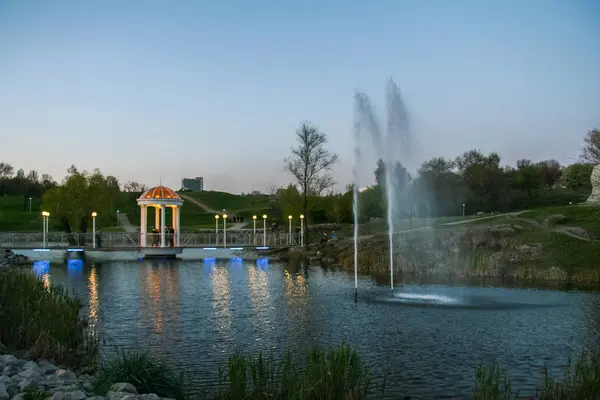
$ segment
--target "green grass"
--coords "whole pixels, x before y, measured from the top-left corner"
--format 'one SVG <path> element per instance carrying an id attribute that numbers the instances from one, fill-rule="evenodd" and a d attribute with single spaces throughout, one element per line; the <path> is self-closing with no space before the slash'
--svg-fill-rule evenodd
<path id="1" fill-rule="evenodd" d="M 24 210 L 24 198 L 21 196 L 2 196 L 0 199 L 0 231 L 41 231 L 42 228 L 41 203 L 39 198 L 32 198 L 32 212 L 29 212 L 29 205 L 27 201 L 26 206 Z"/>
<path id="2" fill-rule="evenodd" d="M 546 218 L 553 215 L 562 215 L 566 218 L 561 223 L 562 225 L 569 226 L 577 226 L 583 228 L 588 231 L 595 234 L 600 235 L 600 206 L 576 205 L 567 205 L 569 206 L 553 207 L 549 207 L 532 210 L 524 213 L 520 215 L 521 217 L 534 219 L 540 222 L 545 222 Z"/>
<path id="3" fill-rule="evenodd" d="M 67 291 L 61 286 L 46 287 L 44 283 L 29 272 L 15 271 L 0 271 L 0 339 L 8 348 L 27 350 L 35 357 L 45 359 L 77 369 L 86 368 L 94 365 L 97 355 L 97 344 L 87 329 L 87 322 L 80 317 L 81 304 L 79 300 L 68 295 Z"/>
<path id="4" fill-rule="evenodd" d="M 238 195 L 224 192 L 214 191 L 204 191 L 200 192 L 184 192 L 180 194 L 193 198 L 211 208 L 218 211 L 222 211 L 224 209 L 229 212 L 240 210 L 251 209 L 249 210 L 269 208 L 270 204 L 266 195 Z"/>

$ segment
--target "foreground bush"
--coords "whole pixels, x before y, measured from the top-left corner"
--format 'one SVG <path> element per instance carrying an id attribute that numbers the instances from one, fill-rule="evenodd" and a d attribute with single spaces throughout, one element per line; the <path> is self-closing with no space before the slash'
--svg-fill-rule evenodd
<path id="1" fill-rule="evenodd" d="M 570 359 L 562 380 L 555 380 L 549 376 L 547 369 L 544 370 L 544 384 L 542 389 L 530 399 L 543 400 L 595 400 L 600 399 L 600 349 L 589 352 L 585 352 L 574 362 Z M 474 400 L 505 400 L 518 398 L 518 393 L 511 392 L 511 385 L 508 376 L 496 366 L 487 368 L 477 367 L 474 395 Z"/>
<path id="2" fill-rule="evenodd" d="M 26 350 L 33 357 L 46 359 L 58 364 L 67 366 L 76 370 L 92 369 L 97 358 L 98 350 L 97 343 L 88 332 L 86 321 L 80 317 L 81 304 L 79 300 L 70 296 L 64 288 L 59 286 L 45 287 L 44 283 L 28 271 L 0 271 L 0 342 L 15 350 Z"/>
<path id="3" fill-rule="evenodd" d="M 238 352 L 231 356 L 227 365 L 220 370 L 220 384 L 217 398 L 225 400 L 248 399 L 296 399 L 300 400 L 325 399 L 337 400 L 364 399 L 372 392 L 371 380 L 368 367 L 361 361 L 356 352 L 346 346 L 342 346 L 328 351 L 312 350 L 304 364 L 295 363 L 290 353 L 287 353 L 282 362 L 276 362 L 271 359 L 266 359 L 261 353 L 256 357 L 250 357 L 242 355 Z M 380 388 L 381 395 L 385 390 L 385 381 Z"/>
<path id="4" fill-rule="evenodd" d="M 136 351 L 122 351 L 116 356 L 104 363 L 100 368 L 96 377 L 95 388 L 95 392 L 102 395 L 106 395 L 112 384 L 119 382 L 127 382 L 135 386 L 139 394 L 147 394 L 154 393 L 160 397 L 167 398 L 181 399 L 185 398 L 186 386 L 182 375 L 175 373 L 167 364 L 152 359 L 146 354 Z"/>

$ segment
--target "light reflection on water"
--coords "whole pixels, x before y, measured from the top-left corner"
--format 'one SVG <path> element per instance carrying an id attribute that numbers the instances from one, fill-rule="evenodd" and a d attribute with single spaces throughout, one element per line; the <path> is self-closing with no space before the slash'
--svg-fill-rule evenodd
<path id="1" fill-rule="evenodd" d="M 353 303 L 353 277 L 344 272 L 300 265 L 284 265 L 259 262 L 205 260 L 205 262 L 169 261 L 147 261 L 132 263 L 111 263 L 91 265 L 34 264 L 33 271 L 45 281 L 65 284 L 85 301 L 91 326 L 98 330 L 100 337 L 120 347 L 139 347 L 195 373 L 199 384 L 215 383 L 218 364 L 225 362 L 236 346 L 241 345 L 247 354 L 262 351 L 277 355 L 288 349 L 302 357 L 314 345 L 325 347 L 344 342 L 353 346 L 365 360 L 373 365 L 376 376 L 389 366 L 394 384 L 390 390 L 391 398 L 406 395 L 425 397 L 471 393 L 475 364 L 497 362 L 508 367 L 517 389 L 530 391 L 538 384 L 541 370 L 546 363 L 555 374 L 564 364 L 569 351 L 577 351 L 584 345 L 600 342 L 600 298 L 598 294 L 547 290 L 411 284 L 401 285 L 392 298 L 387 288 L 378 287 L 365 277 L 360 278 L 360 303 Z"/>

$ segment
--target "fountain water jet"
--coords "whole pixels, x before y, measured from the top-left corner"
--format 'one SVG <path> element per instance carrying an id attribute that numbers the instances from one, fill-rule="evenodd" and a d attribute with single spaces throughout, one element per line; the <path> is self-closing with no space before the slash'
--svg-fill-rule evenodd
<path id="1" fill-rule="evenodd" d="M 408 127 L 408 121 L 406 109 L 402 100 L 400 92 L 390 77 L 387 86 L 387 129 L 385 138 L 382 137 L 375 113 L 368 97 L 364 93 L 356 92 L 355 97 L 356 114 L 355 119 L 355 165 L 353 171 L 354 179 L 353 202 L 354 220 L 355 224 L 354 232 L 355 299 L 357 295 L 358 243 L 358 172 L 361 161 L 360 152 L 362 142 L 365 136 L 369 136 L 372 145 L 379 159 L 383 159 L 385 166 L 385 188 L 387 213 L 389 252 L 390 288 L 393 294 L 394 286 L 394 223 L 398 207 L 396 207 L 396 197 L 399 191 L 396 187 L 398 178 L 392 179 L 396 171 L 396 163 L 401 159 L 405 162 L 409 161 L 412 154 L 412 140 Z M 362 135 L 366 131 L 369 135 Z"/>

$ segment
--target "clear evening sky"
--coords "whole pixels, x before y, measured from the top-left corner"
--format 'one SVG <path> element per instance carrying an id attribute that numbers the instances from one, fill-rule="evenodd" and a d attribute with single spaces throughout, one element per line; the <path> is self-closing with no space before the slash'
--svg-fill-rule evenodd
<path id="1" fill-rule="evenodd" d="M 70 165 L 117 176 L 123 182 L 132 179 L 151 186 L 161 182 L 178 189 L 181 177 L 204 176 L 207 189 L 244 192 L 290 181 L 281 165 L 294 141 L 294 131 L 302 120 L 310 120 L 329 136 L 329 148 L 341 156 L 334 173 L 340 188 L 351 182 L 353 94 L 355 88 L 367 92 L 383 112 L 386 78 L 393 77 L 402 91 L 422 160 L 437 155 L 454 157 L 471 148 L 499 152 L 506 164 L 521 158 L 542 159 L 554 158 L 565 164 L 577 157 L 586 131 L 600 124 L 600 3 L 596 0 L 469 0 L 371 0 L 138 1 L 2 0 L 0 4 L 0 160 L 61 179 Z"/>

